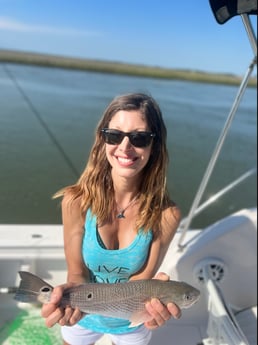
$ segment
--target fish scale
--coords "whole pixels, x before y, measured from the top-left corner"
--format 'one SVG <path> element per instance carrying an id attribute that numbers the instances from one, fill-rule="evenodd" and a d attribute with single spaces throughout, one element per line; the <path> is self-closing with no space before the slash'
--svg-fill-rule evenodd
<path id="1" fill-rule="evenodd" d="M 95 313 L 99 311 L 104 315 L 109 315 L 110 313 L 123 315 L 129 314 L 133 311 L 140 310 L 145 302 L 146 303 L 150 296 L 157 296 L 157 292 L 153 287 L 153 280 L 150 285 L 148 281 L 139 281 L 128 284 L 123 283 L 111 284 L 87 284 L 87 291 L 84 285 L 74 291 L 74 289 L 68 289 L 63 296 L 62 305 L 70 305 L 73 307 L 77 307 L 81 310 L 88 313 Z"/>
<path id="2" fill-rule="evenodd" d="M 153 298 L 158 298 L 165 306 L 170 302 L 175 303 L 181 309 L 190 307 L 199 300 L 200 291 L 185 282 L 171 281 L 164 281 L 153 279 L 148 280 L 137 280 L 124 283 L 107 284 L 105 283 L 87 283 L 69 288 L 64 291 L 60 304 L 63 307 L 70 306 L 73 308 L 78 308 L 83 312 L 90 314 L 97 314 L 109 317 L 121 318 L 126 320 L 130 320 L 134 326 L 147 321 L 150 317 L 145 308 L 145 303 Z M 45 303 L 50 301 L 51 294 L 53 287 L 38 277 L 28 272 L 19 272 L 21 279 L 20 285 L 16 294 L 15 299 L 23 302 L 40 302 Z"/>

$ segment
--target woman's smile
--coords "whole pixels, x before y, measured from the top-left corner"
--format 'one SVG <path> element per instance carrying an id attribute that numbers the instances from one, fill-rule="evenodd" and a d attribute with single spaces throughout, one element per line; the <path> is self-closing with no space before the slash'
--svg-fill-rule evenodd
<path id="1" fill-rule="evenodd" d="M 130 167 L 135 164 L 135 162 L 139 159 L 136 157 L 129 157 L 115 156 L 115 157 L 120 165 L 124 167 Z"/>

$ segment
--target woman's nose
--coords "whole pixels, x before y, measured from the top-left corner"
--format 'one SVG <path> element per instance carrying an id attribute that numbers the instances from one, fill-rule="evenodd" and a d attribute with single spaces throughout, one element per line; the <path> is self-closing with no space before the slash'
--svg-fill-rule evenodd
<path id="1" fill-rule="evenodd" d="M 125 136 L 119 146 L 120 149 L 125 151 L 130 149 L 132 148 L 132 144 L 130 142 L 129 137 Z"/>

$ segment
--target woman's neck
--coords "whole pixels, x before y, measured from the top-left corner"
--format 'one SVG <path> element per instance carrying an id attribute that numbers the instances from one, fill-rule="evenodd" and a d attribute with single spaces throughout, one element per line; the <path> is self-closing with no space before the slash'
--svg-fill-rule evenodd
<path id="1" fill-rule="evenodd" d="M 115 194 L 115 199 L 117 203 L 123 207 L 123 204 L 127 204 L 128 203 L 136 197 L 139 193 L 139 187 L 140 183 L 139 182 L 139 178 L 133 178 L 131 179 L 118 176 L 114 177 L 113 175 L 113 183 Z"/>

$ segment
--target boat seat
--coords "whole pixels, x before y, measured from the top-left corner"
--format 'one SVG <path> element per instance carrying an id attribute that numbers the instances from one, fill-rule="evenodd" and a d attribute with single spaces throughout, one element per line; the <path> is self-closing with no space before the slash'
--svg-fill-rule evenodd
<path id="1" fill-rule="evenodd" d="M 255 307 L 252 307 L 236 313 L 235 316 L 236 320 L 246 337 L 249 343 L 249 345 L 257 345 L 257 306 L 253 306 Z"/>

